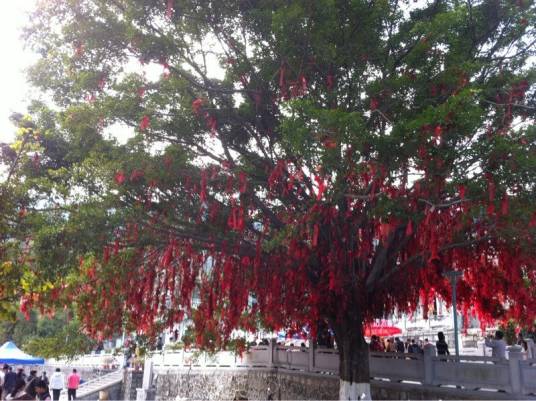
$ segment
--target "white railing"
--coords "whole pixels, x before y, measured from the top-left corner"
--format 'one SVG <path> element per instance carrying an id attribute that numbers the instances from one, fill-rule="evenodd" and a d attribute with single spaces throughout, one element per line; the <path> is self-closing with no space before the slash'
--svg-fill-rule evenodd
<path id="1" fill-rule="evenodd" d="M 123 356 L 119 355 L 115 356 L 111 354 L 86 354 L 88 355 L 83 355 L 71 360 L 57 359 L 50 358 L 46 361 L 46 365 L 56 367 L 66 366 L 70 366 L 82 368 L 84 367 L 91 368 L 97 368 L 101 369 L 105 368 L 110 369 L 115 369 L 121 366 Z"/>
<path id="2" fill-rule="evenodd" d="M 488 357 L 472 356 L 435 356 L 435 349 L 432 347 L 423 354 L 406 354 L 370 352 L 370 373 L 372 379 L 395 382 L 410 382 L 416 385 L 445 386 L 455 386 L 470 390 L 494 390 L 521 395 L 536 394 L 536 359 L 527 359 L 524 353 L 511 351 L 509 360 Z M 271 344 L 267 346 L 255 346 L 241 356 L 226 351 L 211 355 L 190 350 L 170 351 L 154 354 L 151 359 L 152 367 L 157 374 L 179 368 L 276 368 L 321 374 L 338 375 L 339 358 L 337 351 L 329 349 L 288 347 Z"/>

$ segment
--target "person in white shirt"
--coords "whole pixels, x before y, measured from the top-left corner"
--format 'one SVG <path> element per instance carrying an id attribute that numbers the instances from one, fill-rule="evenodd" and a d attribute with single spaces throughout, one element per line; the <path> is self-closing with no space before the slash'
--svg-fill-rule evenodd
<path id="1" fill-rule="evenodd" d="M 65 377 L 63 373 L 61 372 L 60 368 L 56 368 L 56 371 L 51 375 L 50 380 L 50 389 L 52 390 L 53 396 L 53 401 L 58 401 L 60 397 L 60 394 L 64 387 L 65 381 Z"/>
<path id="2" fill-rule="evenodd" d="M 503 339 L 504 335 L 502 331 L 498 330 L 495 334 L 495 338 L 487 337 L 485 340 L 485 346 L 492 348 L 492 357 L 497 358 L 501 358 L 506 359 L 506 343 Z"/>

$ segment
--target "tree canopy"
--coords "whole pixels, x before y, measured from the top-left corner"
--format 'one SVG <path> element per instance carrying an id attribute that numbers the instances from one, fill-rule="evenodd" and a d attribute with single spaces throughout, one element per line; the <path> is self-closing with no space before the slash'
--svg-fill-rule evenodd
<path id="1" fill-rule="evenodd" d="M 534 66 L 535 8 L 531 1 L 434 1 L 415 3 L 401 1 L 265 0 L 246 1 L 138 0 L 56 0 L 41 3 L 26 34 L 29 44 L 43 56 L 30 72 L 31 80 L 54 100 L 55 132 L 67 142 L 70 155 L 89 172 L 83 199 L 97 215 L 99 237 L 83 231 L 95 216 L 79 221 L 67 220 L 82 232 L 77 251 L 89 240 L 91 253 L 65 283 L 60 296 L 52 290 L 41 294 L 41 301 L 74 299 L 87 332 L 104 338 L 124 328 L 151 334 L 188 316 L 194 320 L 200 344 L 214 348 L 226 342 L 236 327 L 251 329 L 260 324 L 272 329 L 314 327 L 325 319 L 334 331 L 341 358 L 341 381 L 352 383 L 369 382 L 363 323 L 394 312 L 408 311 L 436 296 L 450 299 L 450 286 L 442 274 L 450 269 L 464 272 L 458 291 L 462 309 L 485 320 L 510 316 L 522 321 L 533 320 L 536 272 L 535 245 L 536 217 L 534 204 L 536 169 Z M 102 138 L 111 128 L 135 133 L 123 146 Z"/>

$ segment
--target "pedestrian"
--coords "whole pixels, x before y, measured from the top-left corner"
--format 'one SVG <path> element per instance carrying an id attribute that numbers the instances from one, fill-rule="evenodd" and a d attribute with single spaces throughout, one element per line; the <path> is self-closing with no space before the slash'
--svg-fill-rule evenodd
<path id="1" fill-rule="evenodd" d="M 448 350 L 448 345 L 445 340 L 445 336 L 443 332 L 441 331 L 437 333 L 438 341 L 436 341 L 436 347 L 438 356 L 439 355 L 450 355 L 449 348 Z"/>
<path id="2" fill-rule="evenodd" d="M 71 374 L 68 376 L 67 381 L 68 397 L 68 401 L 75 400 L 76 398 L 76 391 L 78 388 L 80 384 L 80 377 L 78 374 L 76 369 L 73 369 Z"/>
<path id="3" fill-rule="evenodd" d="M 19 366 L 17 370 L 17 377 L 22 378 L 26 383 L 26 375 L 23 368 Z"/>
<path id="4" fill-rule="evenodd" d="M 48 385 L 45 381 L 41 379 L 37 379 L 36 385 L 35 388 L 37 395 L 38 400 L 41 401 L 51 401 L 51 397 L 49 392 Z"/>
<path id="5" fill-rule="evenodd" d="M 422 350 L 416 342 L 416 340 L 412 338 L 411 343 L 408 349 L 408 353 L 419 354 L 417 353 L 422 353 Z"/>
<path id="6" fill-rule="evenodd" d="M 6 364 L 4 364 L 2 369 L 0 372 L 0 399 L 4 399 L 5 397 L 5 395 L 3 391 L 5 376 L 5 375 L 7 372 L 8 365 Z"/>
<path id="7" fill-rule="evenodd" d="M 528 346 L 527 342 L 524 338 L 522 333 L 520 332 L 519 332 L 517 341 L 517 345 L 520 345 L 526 353 L 528 350 Z"/>
<path id="8" fill-rule="evenodd" d="M 389 338 L 387 341 L 386 353 L 387 352 L 397 352 L 397 349 L 393 338 Z"/>
<path id="9" fill-rule="evenodd" d="M 43 371 L 41 375 L 41 378 L 39 378 L 45 382 L 48 387 L 49 385 L 49 381 L 46 371 Z"/>
<path id="10" fill-rule="evenodd" d="M 436 350 L 433 344 L 429 342 L 428 338 L 425 338 L 423 347 L 422 348 L 423 353 L 426 352 L 432 352 L 433 354 L 434 357 L 436 353 Z M 434 351 L 426 351 L 430 349 Z"/>
<path id="11" fill-rule="evenodd" d="M 5 399 L 14 389 L 17 383 L 17 375 L 13 370 L 11 366 L 7 366 L 7 371 L 5 374 L 3 390 L 4 395 Z"/>
<path id="12" fill-rule="evenodd" d="M 383 352 L 383 347 L 379 339 L 376 335 L 373 335 L 371 338 L 370 346 L 370 350 L 374 352 Z"/>
<path id="13" fill-rule="evenodd" d="M 395 337 L 396 351 L 398 353 L 403 353 L 405 352 L 405 348 L 404 344 L 400 339 L 399 337 Z"/>
<path id="14" fill-rule="evenodd" d="M 37 371 L 35 370 L 30 370 L 30 374 L 26 382 L 27 383 L 26 388 L 26 392 L 29 396 L 30 395 L 34 400 L 36 396 L 37 395 L 35 387 L 37 383 L 38 378 L 37 377 Z"/>
<path id="15" fill-rule="evenodd" d="M 59 401 L 60 397 L 60 394 L 64 387 L 65 381 L 65 377 L 60 368 L 56 368 L 55 372 L 52 375 L 50 379 L 50 388 L 52 389 L 53 401 Z"/>
<path id="16" fill-rule="evenodd" d="M 485 346 L 492 348 L 492 358 L 499 358 L 506 359 L 506 343 L 503 338 L 504 336 L 503 331 L 497 330 L 493 339 L 489 335 L 485 340 Z"/>

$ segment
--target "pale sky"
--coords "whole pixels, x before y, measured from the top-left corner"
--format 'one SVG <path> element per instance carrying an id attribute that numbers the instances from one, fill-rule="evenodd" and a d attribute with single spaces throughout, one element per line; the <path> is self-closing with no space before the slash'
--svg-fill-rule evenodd
<path id="1" fill-rule="evenodd" d="M 12 112 L 26 113 L 26 99 L 30 89 L 25 80 L 24 69 L 32 64 L 32 60 L 36 59 L 29 50 L 24 50 L 21 38 L 21 29 L 27 21 L 27 14 L 35 4 L 37 0 L 23 0 L 7 1 L 3 0 L 0 15 L 0 51 L 3 61 L 0 65 L 0 142 L 6 142 L 13 138 L 15 128 L 8 119 Z"/>

